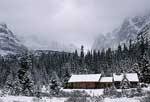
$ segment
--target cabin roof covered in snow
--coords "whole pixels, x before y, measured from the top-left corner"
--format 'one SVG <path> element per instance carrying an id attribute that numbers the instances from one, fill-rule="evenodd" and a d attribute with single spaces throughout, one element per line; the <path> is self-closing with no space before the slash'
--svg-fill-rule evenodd
<path id="1" fill-rule="evenodd" d="M 101 75 L 102 74 L 84 74 L 80 75 L 72 75 L 68 82 L 99 82 Z"/>
<path id="2" fill-rule="evenodd" d="M 127 73 L 126 75 L 128 80 L 131 81 L 133 81 L 138 82 L 139 80 L 137 73 Z"/>
<path id="3" fill-rule="evenodd" d="M 101 77 L 100 82 L 112 82 L 112 77 Z"/>
<path id="4" fill-rule="evenodd" d="M 114 81 L 122 81 L 123 77 L 123 74 L 117 74 L 113 73 Z"/>
<path id="5" fill-rule="evenodd" d="M 137 73 L 126 73 L 126 76 L 129 81 L 138 82 L 139 81 Z M 114 80 L 115 81 L 122 81 L 123 77 L 123 73 L 122 73 L 119 75 L 113 74 Z"/>

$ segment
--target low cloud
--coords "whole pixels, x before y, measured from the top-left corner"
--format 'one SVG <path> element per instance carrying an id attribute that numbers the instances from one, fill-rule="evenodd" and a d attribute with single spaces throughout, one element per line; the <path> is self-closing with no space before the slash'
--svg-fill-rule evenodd
<path id="1" fill-rule="evenodd" d="M 1 0 L 0 3 L 0 21 L 2 22 L 6 22 L 10 28 L 11 29 L 12 29 L 17 36 L 25 41 L 27 41 L 29 38 L 32 39 L 31 46 L 33 42 L 38 44 L 35 45 L 42 44 L 40 43 L 47 45 L 52 42 L 55 41 L 65 44 L 69 44 L 71 43 L 77 46 L 78 47 L 83 44 L 86 48 L 90 48 L 93 42 L 95 37 L 102 33 L 105 33 L 110 31 L 117 27 L 123 20 L 126 17 L 135 15 L 143 13 L 148 11 L 150 8 L 149 3 L 150 5 L 150 0 Z M 36 46 L 37 50 L 38 46 Z"/>

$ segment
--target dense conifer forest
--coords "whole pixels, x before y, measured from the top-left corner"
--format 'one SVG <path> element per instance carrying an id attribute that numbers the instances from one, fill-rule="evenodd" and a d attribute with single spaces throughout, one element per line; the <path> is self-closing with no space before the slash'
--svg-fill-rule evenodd
<path id="1" fill-rule="evenodd" d="M 68 79 L 69 79 L 72 74 L 77 74 L 98 73 L 102 73 L 103 76 L 111 76 L 113 72 L 114 73 L 129 72 L 137 72 L 141 81 L 149 83 L 150 81 L 150 76 L 146 74 L 150 72 L 149 66 L 150 54 L 150 46 L 148 40 L 143 37 L 144 36 L 139 36 L 137 41 L 133 41 L 131 39 L 128 46 L 126 44 L 122 45 L 118 45 L 118 47 L 115 51 L 110 48 L 99 51 L 94 50 L 85 52 L 84 50 L 84 46 L 81 46 L 81 48 L 80 52 L 77 52 L 77 50 L 72 53 L 65 52 L 49 51 L 44 51 L 40 50 L 36 51 L 31 51 L 26 53 L 22 55 L 15 55 L 0 56 L 0 70 L 2 74 L 0 76 L 0 80 L 1 80 L 0 84 L 1 88 L 7 86 L 8 84 L 15 85 L 18 80 L 18 77 L 22 72 L 23 68 L 25 70 L 23 75 L 28 76 L 28 80 L 32 80 L 32 84 L 36 85 L 39 83 L 45 85 L 46 85 L 52 82 L 52 80 L 57 80 L 60 86 L 66 87 Z M 21 64 L 25 62 L 25 65 Z M 19 80 L 21 80 L 21 76 L 20 78 Z M 26 73 L 27 75 L 24 74 Z"/>

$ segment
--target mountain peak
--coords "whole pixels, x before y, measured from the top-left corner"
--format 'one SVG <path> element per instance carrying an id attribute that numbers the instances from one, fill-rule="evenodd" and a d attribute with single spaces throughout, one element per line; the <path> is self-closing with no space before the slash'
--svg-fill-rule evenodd
<path id="1" fill-rule="evenodd" d="M 22 53 L 26 50 L 28 49 L 17 39 L 17 38 L 12 32 L 12 31 L 8 29 L 7 24 L 3 23 L 1 23 L 0 26 L 0 53 L 1 55 L 14 54 L 18 54 Z"/>
<path id="2" fill-rule="evenodd" d="M 100 34 L 99 38 L 96 39 L 94 44 L 93 45 L 92 49 L 98 50 L 102 50 L 104 48 L 111 48 L 116 49 L 119 44 L 121 44 L 121 45 L 125 43 L 128 45 L 129 44 L 129 40 L 135 40 L 137 37 L 138 32 L 149 22 L 150 22 L 150 13 L 147 13 L 143 15 L 137 15 L 133 17 L 129 17 L 125 19 L 121 25 L 109 34 L 109 36 L 105 35 L 107 36 L 103 37 Z M 110 36 L 111 34 L 111 38 Z"/>
<path id="3" fill-rule="evenodd" d="M 7 24 L 5 23 L 0 23 L 0 26 L 4 28 L 7 28 Z"/>

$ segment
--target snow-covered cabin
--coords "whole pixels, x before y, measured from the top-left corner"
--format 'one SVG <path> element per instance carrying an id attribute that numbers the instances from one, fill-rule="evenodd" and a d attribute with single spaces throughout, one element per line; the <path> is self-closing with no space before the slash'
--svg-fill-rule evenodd
<path id="1" fill-rule="evenodd" d="M 139 82 L 139 79 L 137 73 L 125 73 L 117 74 L 113 73 L 113 79 L 114 77 L 113 81 L 114 79 L 114 83 L 116 87 L 116 88 L 120 88 L 122 81 L 129 81 L 127 82 L 131 84 L 130 85 L 131 88 L 136 87 Z M 125 79 L 126 77 L 126 80 Z"/>
<path id="2" fill-rule="evenodd" d="M 115 84 L 116 88 L 121 88 L 121 83 L 126 82 L 130 83 L 129 86 L 129 87 L 133 88 L 138 86 L 137 85 L 139 81 L 137 73 L 125 73 L 117 74 L 113 73 L 112 76 L 113 77 L 105 77 L 100 74 L 88 74 L 76 75 L 72 75 L 68 82 L 69 86 L 69 88 L 78 89 L 97 89 L 111 87 L 113 84 L 114 86 Z"/>
<path id="3" fill-rule="evenodd" d="M 72 75 L 68 82 L 70 87 L 70 88 L 77 89 L 94 89 L 98 87 L 100 81 L 101 75 L 102 74 L 83 74 L 81 75 Z"/>
<path id="4" fill-rule="evenodd" d="M 111 87 L 113 83 L 113 77 L 101 77 L 99 84 L 99 88 L 102 88 Z"/>

